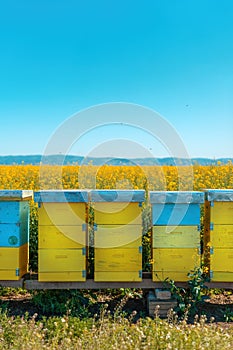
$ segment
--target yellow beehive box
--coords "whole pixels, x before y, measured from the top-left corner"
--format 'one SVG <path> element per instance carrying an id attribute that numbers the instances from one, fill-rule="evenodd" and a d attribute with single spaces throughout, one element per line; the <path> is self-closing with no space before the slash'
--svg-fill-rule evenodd
<path id="1" fill-rule="evenodd" d="M 233 190 L 228 189 L 226 190 L 206 190 L 205 195 L 205 219 L 204 223 L 205 227 L 204 238 L 204 252 L 205 264 L 208 268 L 209 272 L 209 276 L 212 281 L 232 281 L 233 273 Z"/>
<path id="2" fill-rule="evenodd" d="M 58 226 L 62 225 L 67 226 L 80 226 L 87 222 L 87 212 L 88 192 L 83 190 L 42 190 L 34 193 L 34 199 L 38 204 L 39 225 L 51 225 Z"/>
<path id="3" fill-rule="evenodd" d="M 233 224 L 233 189 L 228 189 L 224 190 L 206 190 L 205 193 L 205 215 L 210 224 L 231 225 Z"/>
<path id="4" fill-rule="evenodd" d="M 14 268 L 27 265 L 28 263 L 28 244 L 25 244 L 21 246 L 16 248 L 1 247 L 0 250 L 0 268 Z"/>
<path id="5" fill-rule="evenodd" d="M 86 281 L 86 266 L 87 256 L 86 252 L 87 238 L 87 226 L 88 192 L 83 190 L 51 190 L 49 191 L 43 191 L 35 192 L 35 201 L 38 202 L 39 229 L 38 242 L 39 249 L 38 254 L 38 277 L 39 281 Z"/>
<path id="6" fill-rule="evenodd" d="M 84 281 L 86 278 L 86 248 L 80 249 L 40 249 L 38 252 L 38 271 L 39 269 L 38 277 L 39 281 L 43 281 L 46 276 L 50 276 L 52 278 L 51 281 Z M 54 279 L 56 278 L 65 278 L 63 279 Z"/>
<path id="7" fill-rule="evenodd" d="M 115 248 L 111 249 L 101 248 L 95 250 L 95 281 L 142 281 L 142 251 L 141 246 L 137 248 Z"/>
<path id="8" fill-rule="evenodd" d="M 90 200 L 94 209 L 95 224 L 100 225 L 141 225 L 141 221 L 142 205 L 145 199 L 145 190 L 91 190 L 90 193 Z"/>
<path id="9" fill-rule="evenodd" d="M 123 225 L 141 225 L 141 214 L 142 210 L 138 203 L 94 203 L 93 206 L 95 213 L 95 223 L 98 225 L 112 225 L 116 224 Z"/>
<path id="10" fill-rule="evenodd" d="M 200 236 L 199 227 L 197 226 L 153 226 L 153 248 L 200 248 Z"/>
<path id="11" fill-rule="evenodd" d="M 210 278 L 211 276 L 211 281 L 214 282 L 232 282 L 233 280 L 233 272 L 219 271 L 211 271 Z"/>
<path id="12" fill-rule="evenodd" d="M 27 271 L 28 273 L 28 243 L 16 248 L 1 247 L 0 250 L 0 280 L 19 280 Z"/>
<path id="13" fill-rule="evenodd" d="M 227 248 L 222 249 L 212 248 L 211 255 L 211 266 L 213 271 L 216 271 L 221 272 L 219 271 L 228 272 L 233 272 L 233 249 L 225 249 Z"/>
<path id="14" fill-rule="evenodd" d="M 155 282 L 162 282 L 167 279 L 178 282 L 186 282 L 188 279 L 187 274 L 189 273 L 186 271 L 153 271 L 152 274 L 152 280 Z"/>
<path id="15" fill-rule="evenodd" d="M 119 271 L 121 272 L 115 271 L 95 271 L 95 281 L 98 282 L 141 282 L 142 280 L 142 272 L 140 271 Z"/>
<path id="16" fill-rule="evenodd" d="M 215 224 L 219 224 L 223 225 L 226 224 L 233 225 L 233 202 L 213 202 L 212 206 L 210 206 L 210 219 L 211 223 Z"/>
<path id="17" fill-rule="evenodd" d="M 105 281 L 113 282 L 118 281 L 142 281 L 142 249 L 141 245 L 142 237 L 142 203 L 145 197 L 145 191 L 113 190 L 94 190 L 90 192 L 91 204 L 94 210 L 94 225 L 95 229 L 94 236 L 94 281 Z"/>
<path id="18" fill-rule="evenodd" d="M 141 270 L 141 256 L 142 254 L 141 247 L 136 248 L 119 248 L 107 249 L 103 248 L 103 249 L 100 248 L 96 250 L 95 259 L 96 260 L 95 269 L 97 271 L 112 271 L 113 267 L 115 271 L 137 271 Z"/>
<path id="19" fill-rule="evenodd" d="M 48 249 L 61 248 L 82 248 L 86 246 L 86 229 L 83 230 L 83 226 L 55 226 L 51 225 L 51 226 L 40 225 L 39 228 L 38 247 L 39 249 L 43 248 Z"/>
<path id="20" fill-rule="evenodd" d="M 39 218 L 39 224 L 48 226 L 49 225 L 59 225 L 59 226 L 63 225 L 68 226 L 80 226 L 86 222 L 86 203 L 40 203 L 38 212 Z"/>
<path id="21" fill-rule="evenodd" d="M 215 225 L 211 226 L 210 237 L 211 246 L 215 248 L 232 248 L 233 250 L 233 225 Z"/>
<path id="22" fill-rule="evenodd" d="M 21 279 L 28 271 L 28 265 L 15 269 L 0 269 L 0 280 L 9 280 L 16 281 Z"/>
<path id="23" fill-rule="evenodd" d="M 41 282 L 85 282 L 86 280 L 86 275 L 84 271 L 61 271 L 59 272 L 40 272 L 38 276 L 38 281 Z"/>
<path id="24" fill-rule="evenodd" d="M 188 281 L 188 276 L 187 278 L 188 273 L 195 269 L 196 267 L 200 267 L 200 250 L 197 248 L 153 248 L 153 264 L 152 268 L 153 274 L 153 281 L 162 281 L 167 278 L 172 279 L 176 281 Z"/>
<path id="25" fill-rule="evenodd" d="M 121 247 L 122 248 L 137 248 L 142 245 L 142 227 L 139 225 L 99 225 L 95 227 L 94 242 L 95 248 L 117 248 Z"/>

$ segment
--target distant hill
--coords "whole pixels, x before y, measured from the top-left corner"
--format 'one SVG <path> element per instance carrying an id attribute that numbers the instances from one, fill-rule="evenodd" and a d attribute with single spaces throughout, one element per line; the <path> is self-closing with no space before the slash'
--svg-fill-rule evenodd
<path id="1" fill-rule="evenodd" d="M 50 155 L 42 158 L 42 155 L 12 155 L 7 156 L 0 156 L 0 165 L 19 165 L 23 164 L 28 165 L 39 165 L 42 161 L 43 164 L 58 165 L 64 164 L 65 165 L 86 165 L 91 164 L 100 166 L 104 164 L 120 166 L 121 165 L 137 165 L 146 166 L 159 165 L 187 165 L 191 162 L 192 164 L 207 165 L 215 165 L 219 163 L 226 164 L 230 161 L 233 163 L 233 158 L 221 158 L 217 159 L 201 158 L 184 159 L 180 158 L 137 158 L 133 159 L 100 157 L 101 158 L 81 157 L 83 156 L 68 155 L 64 157 L 63 155 Z"/>

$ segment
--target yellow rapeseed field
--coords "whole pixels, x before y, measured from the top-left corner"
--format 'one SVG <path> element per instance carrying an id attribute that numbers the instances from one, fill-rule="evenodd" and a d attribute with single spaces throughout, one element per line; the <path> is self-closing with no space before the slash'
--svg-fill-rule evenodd
<path id="1" fill-rule="evenodd" d="M 116 166 L 104 165 L 100 167 L 91 165 L 85 166 L 58 166 L 10 165 L 11 166 L 4 165 L 0 166 L 0 189 L 26 189 L 35 191 L 43 189 L 110 189 L 133 189 L 158 190 L 201 190 L 209 188 L 221 189 L 233 188 L 233 164 L 229 163 L 228 165 L 206 166 L 181 166 L 177 167 L 173 166 Z M 31 201 L 30 220 L 30 269 L 37 272 L 38 266 L 38 261 L 37 257 L 38 249 L 38 214 L 37 205 Z M 151 241 L 151 232 L 150 227 L 151 223 L 149 206 L 145 206 L 143 213 L 143 271 L 150 271 L 151 251 L 150 245 Z M 90 264 L 94 264 L 90 257 Z"/>
<path id="2" fill-rule="evenodd" d="M 80 188 L 117 189 L 134 189 L 157 190 L 200 190 L 208 188 L 219 189 L 233 188 L 233 163 L 225 165 L 218 164 L 217 166 L 202 166 L 196 165 L 192 166 L 145 166 L 141 167 L 137 166 L 114 166 L 104 165 L 100 167 L 91 165 L 85 166 L 45 166 L 23 165 L 4 165 L 0 166 L 0 189 L 29 189 L 33 190 L 48 189 L 76 189 Z"/>

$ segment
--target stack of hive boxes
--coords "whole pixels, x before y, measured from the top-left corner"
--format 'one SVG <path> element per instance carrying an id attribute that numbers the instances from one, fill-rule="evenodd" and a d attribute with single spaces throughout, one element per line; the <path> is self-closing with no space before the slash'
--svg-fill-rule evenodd
<path id="1" fill-rule="evenodd" d="M 204 202 L 204 195 L 202 192 L 170 191 L 152 191 L 150 194 L 150 202 L 152 206 L 152 224 L 153 228 L 152 241 L 152 250 L 153 248 L 152 259 L 153 263 L 152 276 L 153 281 L 162 281 L 168 278 L 175 281 L 187 281 L 187 274 L 196 267 L 200 267 L 200 214 L 201 216 L 200 207 Z"/>
<path id="2" fill-rule="evenodd" d="M 88 191 L 69 190 L 65 191 L 60 190 L 54 191 L 45 191 L 34 192 L 35 201 L 38 202 L 39 227 L 38 242 L 38 281 L 86 281 L 86 256 L 87 234 L 87 213 Z"/>
<path id="3" fill-rule="evenodd" d="M 111 282 L 118 281 L 142 281 L 142 204 L 145 198 L 145 191 L 141 190 L 92 190 L 90 193 L 91 204 L 94 210 L 94 257 L 95 261 L 94 266 L 94 281 L 107 281 Z"/>
<path id="4" fill-rule="evenodd" d="M 28 263 L 29 223 L 29 215 L 30 209 L 29 202 L 33 196 L 33 191 L 13 190 L 1 190 L 0 193 L 0 280 L 19 280 L 28 270 Z"/>
<path id="5" fill-rule="evenodd" d="M 205 253 L 205 263 L 209 269 L 209 275 L 212 281 L 216 281 L 232 282 L 233 278 L 233 189 L 229 190 L 206 190 L 205 195 L 205 233 L 204 237 Z"/>

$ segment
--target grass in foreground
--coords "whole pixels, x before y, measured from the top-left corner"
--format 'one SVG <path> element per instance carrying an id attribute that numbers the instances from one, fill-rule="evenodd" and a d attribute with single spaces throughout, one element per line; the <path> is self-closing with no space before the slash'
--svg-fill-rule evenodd
<path id="1" fill-rule="evenodd" d="M 81 320 L 79 318 L 68 316 L 44 318 L 38 322 L 35 315 L 31 319 L 26 315 L 23 317 L 10 317 L 4 312 L 0 312 L 0 349 L 18 349 L 22 350 L 57 349 L 67 349 L 104 350 L 117 349 L 121 350 L 154 349 L 186 349 L 232 349 L 233 345 L 233 326 L 228 325 L 223 327 L 215 323 L 206 324 L 206 317 L 196 318 L 194 324 L 189 324 L 184 320 L 180 322 L 172 311 L 167 320 L 162 320 L 158 317 L 152 318 L 139 319 L 136 323 L 134 321 L 135 313 L 132 313 L 131 317 L 127 318 L 122 315 L 117 313 L 112 316 L 104 308 L 99 318 L 89 318 Z"/>

